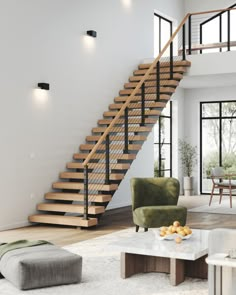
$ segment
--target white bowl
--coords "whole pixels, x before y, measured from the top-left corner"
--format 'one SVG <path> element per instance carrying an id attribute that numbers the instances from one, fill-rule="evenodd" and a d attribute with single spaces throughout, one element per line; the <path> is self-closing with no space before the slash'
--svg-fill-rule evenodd
<path id="1" fill-rule="evenodd" d="M 156 235 L 159 240 L 173 240 L 177 237 L 181 237 L 184 241 L 185 240 L 189 239 L 192 235 L 192 233 L 188 235 L 184 236 L 181 235 L 177 233 L 174 233 L 169 235 L 163 236 L 165 237 L 160 236 L 160 229 L 159 227 L 157 231 L 155 231 L 155 233 Z"/>

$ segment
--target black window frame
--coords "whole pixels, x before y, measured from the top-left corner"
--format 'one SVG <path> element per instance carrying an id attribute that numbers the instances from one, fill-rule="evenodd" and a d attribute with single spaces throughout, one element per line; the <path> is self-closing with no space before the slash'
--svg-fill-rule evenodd
<path id="1" fill-rule="evenodd" d="M 173 147 L 172 140 L 172 134 L 173 130 L 172 123 L 173 119 L 172 118 L 173 113 L 172 106 L 172 101 L 168 101 L 170 102 L 170 114 L 168 115 L 162 115 L 162 114 L 159 116 L 157 124 L 158 124 L 158 142 L 155 142 L 154 140 L 154 145 L 158 145 L 158 153 L 159 151 L 158 159 L 159 157 L 158 166 L 158 177 L 163 177 L 161 172 L 170 171 L 170 177 L 172 177 L 172 145 Z M 170 137 L 170 142 L 166 143 L 163 143 L 162 140 L 161 134 L 162 126 L 161 122 L 162 118 L 169 119 L 170 119 L 170 132 L 169 139 Z M 169 145 L 170 147 L 170 156 L 169 154 L 170 160 L 170 168 L 168 169 L 163 169 L 161 168 L 162 160 L 163 158 L 162 157 L 161 150 L 163 145 Z"/>
<path id="2" fill-rule="evenodd" d="M 222 100 L 220 101 L 210 101 L 200 102 L 200 194 L 205 195 L 209 195 L 209 192 L 203 192 L 202 182 L 203 170 L 202 172 L 203 167 L 202 158 L 203 155 L 202 150 L 202 143 L 203 129 L 202 131 L 203 120 L 211 120 L 209 119 L 217 120 L 215 119 L 219 120 L 219 166 L 222 166 L 222 140 L 222 120 L 227 119 L 236 119 L 236 114 L 233 116 L 223 116 L 222 113 L 222 104 L 224 103 L 235 102 L 236 104 L 236 100 Z M 218 103 L 219 105 L 219 115 L 217 116 L 207 117 L 203 117 L 202 111 L 203 109 L 203 105 L 206 104 L 215 104 Z"/>

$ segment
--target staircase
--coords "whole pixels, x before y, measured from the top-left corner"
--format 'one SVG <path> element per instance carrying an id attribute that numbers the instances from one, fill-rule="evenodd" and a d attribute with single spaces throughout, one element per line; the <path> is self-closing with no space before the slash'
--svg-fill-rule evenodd
<path id="1" fill-rule="evenodd" d="M 66 164 L 67 171 L 59 173 L 61 181 L 52 183 L 53 191 L 45 194 L 45 202 L 37 205 L 37 210 L 43 213 L 29 216 L 29 221 L 35 223 L 40 223 L 66 225 L 82 227 L 89 227 L 97 225 L 99 219 L 104 212 L 106 207 L 111 199 L 142 146 L 161 112 L 175 91 L 188 68 L 191 63 L 185 60 L 177 61 L 159 62 L 158 69 L 150 64 L 141 64 L 131 77 L 129 78 L 129 82 L 124 85 L 124 89 L 119 92 L 119 96 L 114 99 L 114 103 L 109 106 L 109 110 L 103 113 L 103 118 L 98 121 L 98 126 L 92 129 L 91 135 L 87 136 L 85 144 L 81 144 L 79 148 L 80 152 L 73 155 L 74 161 Z M 145 77 L 145 82 L 142 87 L 137 88 Z"/>
<path id="2" fill-rule="evenodd" d="M 212 20 L 212 13 L 226 13 L 230 15 L 230 11 L 235 8 L 227 8 L 227 9 L 187 14 L 153 63 L 149 64 L 141 64 L 129 80 L 110 106 L 108 111 L 104 112 L 102 119 L 98 120 L 98 126 L 92 129 L 91 135 L 87 136 L 85 144 L 81 144 L 79 148 L 80 152 L 73 156 L 74 161 L 66 164 L 67 171 L 59 173 L 61 181 L 52 183 L 53 191 L 45 194 L 45 202 L 37 205 L 37 210 L 43 213 L 29 216 L 29 221 L 35 223 L 57 224 L 84 227 L 91 227 L 97 225 L 99 220 L 120 184 L 146 139 L 157 119 L 175 91 L 191 63 L 186 60 L 186 49 L 190 55 L 194 46 L 192 42 L 192 29 L 196 28 L 199 32 L 199 24 L 202 24 L 202 14 L 210 14 Z M 230 34 L 228 34 L 227 46 L 230 51 Z M 188 40 L 186 41 L 186 25 L 188 25 Z M 174 46 L 176 55 L 182 54 L 174 59 Z M 166 52 L 169 57 L 163 58 Z M 201 37 L 199 43 L 203 47 Z"/>

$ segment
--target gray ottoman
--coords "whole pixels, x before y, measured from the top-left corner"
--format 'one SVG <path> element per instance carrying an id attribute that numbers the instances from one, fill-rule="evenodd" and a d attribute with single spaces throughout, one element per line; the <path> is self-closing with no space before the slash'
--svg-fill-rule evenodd
<path id="1" fill-rule="evenodd" d="M 18 249 L 7 252 L 2 257 L 0 261 L 0 271 L 3 276 L 18 288 L 24 290 L 58 285 L 78 283 L 81 281 L 82 265 L 82 257 L 55 246 L 46 244 L 47 245 L 42 245 Z"/>

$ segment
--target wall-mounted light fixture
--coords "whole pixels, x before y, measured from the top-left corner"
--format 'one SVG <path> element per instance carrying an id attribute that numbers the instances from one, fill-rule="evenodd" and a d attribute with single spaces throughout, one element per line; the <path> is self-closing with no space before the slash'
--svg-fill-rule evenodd
<path id="1" fill-rule="evenodd" d="M 87 33 L 87 35 L 95 38 L 97 37 L 97 32 L 93 30 L 88 30 Z"/>
<path id="2" fill-rule="evenodd" d="M 132 6 L 132 0 L 121 0 L 123 5 L 126 10 L 130 10 Z"/>
<path id="3" fill-rule="evenodd" d="M 49 90 L 50 88 L 50 87 L 49 83 L 41 82 L 42 83 L 38 83 L 38 87 L 41 89 L 45 90 Z"/>

